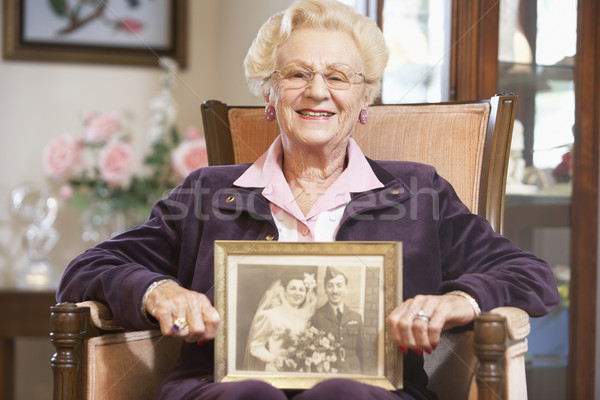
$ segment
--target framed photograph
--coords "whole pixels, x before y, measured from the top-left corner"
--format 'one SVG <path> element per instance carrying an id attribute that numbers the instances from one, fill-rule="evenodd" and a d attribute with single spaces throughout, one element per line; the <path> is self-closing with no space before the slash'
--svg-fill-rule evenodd
<path id="1" fill-rule="evenodd" d="M 158 57 L 167 56 L 176 60 L 182 69 L 186 65 L 186 28 L 187 0 L 109 0 L 99 1 L 77 0 L 3 0 L 3 59 L 42 61 L 77 62 L 158 66 Z"/>
<path id="2" fill-rule="evenodd" d="M 222 318 L 215 342 L 215 381 L 222 382 L 256 379 L 263 380 L 281 389 L 306 389 L 323 380 L 334 377 L 343 377 L 393 390 L 402 387 L 402 355 L 391 340 L 386 321 L 387 316 L 402 300 L 402 259 L 401 242 L 363 242 L 299 243 L 244 241 L 215 241 L 215 306 Z"/>

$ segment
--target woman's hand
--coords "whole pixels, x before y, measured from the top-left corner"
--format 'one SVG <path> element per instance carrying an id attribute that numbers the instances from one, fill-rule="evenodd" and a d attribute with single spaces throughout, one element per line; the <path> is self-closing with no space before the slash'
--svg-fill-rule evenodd
<path id="1" fill-rule="evenodd" d="M 181 337 L 187 342 L 196 342 L 200 343 L 209 340 L 214 339 L 220 320 L 219 314 L 205 295 L 179 286 L 174 280 L 160 285 L 150 292 L 146 305 L 147 312 L 158 320 L 163 335 Z M 173 328 L 177 318 L 188 322 L 182 328 L 175 332 Z"/>
<path id="2" fill-rule="evenodd" d="M 461 296 L 447 294 L 445 295 L 419 295 L 405 301 L 388 316 L 388 323 L 393 341 L 405 355 L 408 348 L 412 348 L 417 354 L 422 354 L 423 350 L 430 353 L 440 344 L 441 331 L 470 323 L 477 314 L 470 302 Z"/>

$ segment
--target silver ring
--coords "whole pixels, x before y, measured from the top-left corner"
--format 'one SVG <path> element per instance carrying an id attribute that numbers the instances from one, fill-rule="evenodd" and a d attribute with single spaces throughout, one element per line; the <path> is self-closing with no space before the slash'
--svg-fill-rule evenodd
<path id="1" fill-rule="evenodd" d="M 184 318 L 177 318 L 174 322 L 172 329 L 174 333 L 178 333 L 186 327 L 188 326 L 188 323 L 186 319 Z"/>
<path id="2" fill-rule="evenodd" d="M 416 314 L 415 319 L 418 319 L 426 323 L 427 325 L 429 322 L 431 317 L 432 316 L 427 314 L 422 310 Z"/>

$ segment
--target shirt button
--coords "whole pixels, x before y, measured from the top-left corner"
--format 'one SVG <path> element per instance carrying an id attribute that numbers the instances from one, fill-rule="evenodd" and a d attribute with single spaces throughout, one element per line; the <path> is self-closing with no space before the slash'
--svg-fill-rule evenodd
<path id="1" fill-rule="evenodd" d="M 268 234 L 267 236 L 266 234 L 265 240 L 268 241 L 273 241 L 274 239 L 274 235 L 270 234 Z"/>
<path id="2" fill-rule="evenodd" d="M 235 196 L 233 195 L 231 195 L 226 198 L 226 202 L 231 203 L 229 202 L 233 202 L 235 200 Z"/>
<path id="3" fill-rule="evenodd" d="M 303 235 L 307 235 L 309 232 L 309 228 L 307 226 L 303 226 L 302 231 Z"/>
<path id="4" fill-rule="evenodd" d="M 396 195 L 400 193 L 401 192 L 397 189 L 392 189 L 390 192 L 391 194 Z"/>

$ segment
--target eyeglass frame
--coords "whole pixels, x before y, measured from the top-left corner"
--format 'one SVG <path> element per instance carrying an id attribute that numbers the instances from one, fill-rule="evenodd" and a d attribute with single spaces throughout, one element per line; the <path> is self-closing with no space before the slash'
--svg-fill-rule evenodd
<path id="1" fill-rule="evenodd" d="M 353 84 L 357 84 L 365 82 L 366 78 L 364 74 L 353 70 L 350 66 L 340 63 L 331 64 L 326 70 L 314 71 L 311 68 L 304 64 L 296 63 L 290 63 L 279 69 L 272 71 L 269 75 L 269 80 L 274 74 L 278 74 L 280 80 L 283 81 L 289 80 L 291 78 L 285 78 L 281 76 L 281 71 L 290 66 L 296 65 L 301 68 L 310 73 L 310 79 L 308 80 L 302 78 L 298 78 L 306 82 L 302 85 L 294 88 L 295 89 L 299 89 L 307 87 L 314 79 L 317 74 L 321 75 L 325 84 L 329 89 L 338 90 L 348 90 Z M 332 87 L 325 74 L 331 72 L 331 68 L 335 66 L 341 66 L 347 69 L 350 73 L 354 74 L 350 80 L 346 82 L 349 86 L 341 88 Z M 357 76 L 362 77 L 362 81 L 353 81 Z"/>

